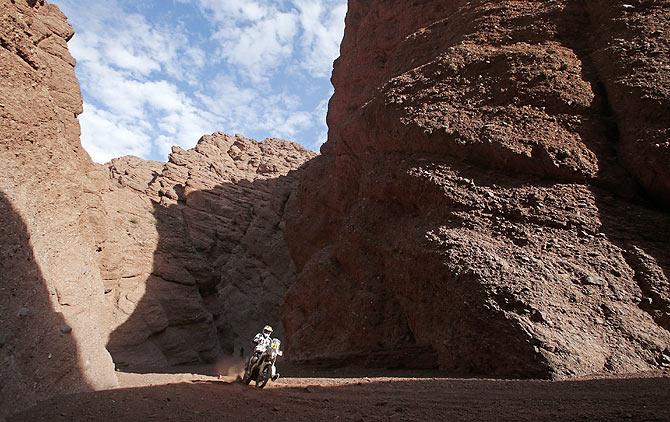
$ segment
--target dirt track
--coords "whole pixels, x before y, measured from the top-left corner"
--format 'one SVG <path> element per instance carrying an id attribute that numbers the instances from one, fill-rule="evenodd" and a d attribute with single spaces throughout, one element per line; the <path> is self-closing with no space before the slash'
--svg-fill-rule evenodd
<path id="1" fill-rule="evenodd" d="M 125 388 L 53 398 L 13 417 L 8 421 L 64 421 L 83 420 L 143 421 L 162 420 L 196 421 L 244 420 L 266 417 L 281 420 L 525 420 L 670 420 L 670 377 L 618 379 L 605 379 L 561 382 L 529 381 L 474 380 L 435 378 L 284 378 L 262 390 L 236 383 L 232 376 L 224 379 L 190 374 L 162 375 L 121 374 L 120 379 Z"/>

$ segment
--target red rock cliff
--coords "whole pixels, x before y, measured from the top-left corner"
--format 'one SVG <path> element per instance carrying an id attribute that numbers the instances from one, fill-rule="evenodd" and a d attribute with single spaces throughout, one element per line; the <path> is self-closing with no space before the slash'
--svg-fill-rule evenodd
<path id="1" fill-rule="evenodd" d="M 79 125 L 76 117 L 83 109 L 74 69 L 74 60 L 68 52 L 66 42 L 74 33 L 57 7 L 38 1 L 0 1 L 0 325 L 0 417 L 52 395 L 115 386 L 117 381 L 112 360 L 105 347 L 107 333 L 104 321 L 110 309 L 105 302 L 102 277 L 98 268 L 94 245 L 94 230 L 89 220 L 91 213 L 102 204 L 97 185 L 87 176 L 95 167 L 79 143 Z"/>
<path id="2" fill-rule="evenodd" d="M 670 364 L 670 217 L 662 207 L 670 203 L 670 146 L 668 142 L 670 91 L 669 1 L 635 1 L 424 1 L 350 1 L 345 36 L 333 76 L 335 90 L 328 113 L 329 137 L 320 157 L 307 164 L 295 197 L 290 202 L 286 235 L 298 270 L 298 281 L 290 288 L 282 310 L 290 355 L 299 360 L 330 359 L 380 365 L 437 366 L 453 374 L 560 378 L 600 372 L 624 373 L 654 369 Z"/>
<path id="3" fill-rule="evenodd" d="M 283 336 L 278 312 L 286 290 L 295 279 L 295 271 L 283 237 L 285 204 L 295 185 L 297 168 L 315 154 L 294 143 L 275 139 L 258 142 L 242 137 L 217 133 L 203 137 L 192 150 L 175 147 L 166 164 L 127 157 L 113 160 L 108 167 L 100 167 L 102 185 L 111 178 L 113 183 L 103 193 L 104 211 L 97 216 L 97 224 L 103 228 L 97 246 L 106 297 L 112 308 L 108 348 L 117 367 L 135 370 L 158 370 L 170 365 L 213 361 L 222 353 L 240 355 L 245 348 L 248 353 L 252 336 L 266 324 L 275 325 L 278 335 Z"/>
<path id="4" fill-rule="evenodd" d="M 294 143 L 270 138 L 262 142 L 217 133 L 203 137 L 191 151 L 175 148 L 166 164 L 129 157 L 119 158 L 106 165 L 95 165 L 80 145 L 77 116 L 82 112 L 82 101 L 74 71 L 75 62 L 66 46 L 74 32 L 59 9 L 42 1 L 0 0 L 0 243 L 0 418 L 54 395 L 116 386 L 115 369 L 158 370 L 170 365 L 214 361 L 221 353 L 240 354 L 263 324 L 272 323 L 280 336 L 279 308 L 285 292 L 296 276 L 283 236 L 285 204 L 294 187 L 297 173 L 291 172 L 315 154 Z"/>

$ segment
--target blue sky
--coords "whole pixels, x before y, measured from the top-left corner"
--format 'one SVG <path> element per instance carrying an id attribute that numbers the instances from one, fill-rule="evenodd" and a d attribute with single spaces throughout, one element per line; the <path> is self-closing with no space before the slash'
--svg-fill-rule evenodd
<path id="1" fill-rule="evenodd" d="M 272 136 L 295 140 L 316 151 L 326 137 L 325 113 L 332 88 L 329 80 L 333 61 L 339 54 L 339 46 L 343 34 L 347 0 L 150 0 L 138 2 L 133 0 L 52 0 L 68 17 L 77 34 L 68 44 L 77 62 L 77 71 L 84 99 L 84 112 L 80 117 L 83 145 L 95 161 L 102 162 L 128 154 L 165 161 L 172 145 L 192 147 L 203 134 L 219 131 L 261 139 Z"/>

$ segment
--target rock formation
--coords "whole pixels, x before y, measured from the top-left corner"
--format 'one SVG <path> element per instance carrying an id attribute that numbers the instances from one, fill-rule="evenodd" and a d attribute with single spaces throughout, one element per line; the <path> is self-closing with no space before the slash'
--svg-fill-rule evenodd
<path id="1" fill-rule="evenodd" d="M 280 334 L 279 307 L 296 274 L 283 239 L 284 207 L 295 183 L 296 174 L 290 173 L 315 154 L 294 143 L 273 139 L 257 142 L 242 137 L 217 134 L 203 137 L 192 151 L 175 148 L 167 164 L 130 157 L 119 158 L 106 165 L 95 165 L 80 145 L 77 116 L 82 112 L 82 101 L 67 43 L 74 33 L 59 9 L 42 1 L 0 0 L 0 215 L 0 418 L 53 395 L 116 386 L 115 369 L 141 370 L 163 368 L 169 365 L 212 361 L 222 353 L 241 353 L 253 334 L 267 322 L 276 325 Z"/>
<path id="2" fill-rule="evenodd" d="M 127 157 L 113 160 L 104 173 L 116 183 L 103 196 L 105 213 L 99 216 L 99 224 L 107 228 L 97 244 L 106 294 L 115 311 L 108 347 L 118 367 L 140 370 L 170 365 L 213 361 L 220 353 L 239 355 L 256 332 L 267 323 L 275 325 L 281 335 L 279 311 L 286 290 L 295 278 L 295 271 L 282 235 L 284 206 L 295 183 L 295 174 L 288 174 L 315 154 L 294 143 L 273 139 L 257 142 L 242 137 L 215 134 L 201 138 L 195 148 L 187 151 L 175 146 L 167 164 L 163 164 Z"/>
<path id="3" fill-rule="evenodd" d="M 281 312 L 292 358 L 304 361 L 327 359 L 383 366 L 390 364 L 438 367 L 452 374 L 560 378 L 600 372 L 623 373 L 657 369 L 670 363 L 670 216 L 662 207 L 670 204 L 670 111 L 670 1 L 449 1 L 350 1 L 341 56 L 336 62 L 333 77 L 335 92 L 328 109 L 329 137 L 319 156 L 305 167 L 295 196 L 289 203 L 286 237 L 298 271 L 298 281 L 290 288 Z"/>
<path id="4" fill-rule="evenodd" d="M 103 166 L 93 164 L 79 143 L 80 94 L 66 42 L 74 33 L 56 7 L 37 0 L 0 0 L 0 337 L 0 418 L 51 395 L 116 386 L 115 367 L 137 371 L 212 360 L 222 353 L 242 354 L 251 335 L 267 322 L 288 338 L 289 356 L 298 361 L 324 360 L 382 366 L 439 367 L 453 374 L 561 378 L 601 372 L 628 373 L 670 366 L 670 218 L 666 210 L 670 203 L 670 61 L 668 1 L 385 1 L 351 2 L 342 52 L 333 76 L 335 94 L 329 106 L 329 139 L 319 157 L 293 143 L 272 139 L 261 142 L 219 133 L 203 137 L 191 151 L 175 148 L 166 164 L 125 156 Z"/>
<path id="5" fill-rule="evenodd" d="M 0 0 L 0 244 L 0 417 L 54 394 L 110 387 L 117 384 L 111 357 L 105 348 L 106 334 L 103 321 L 111 310 L 104 300 L 102 279 L 96 261 L 92 227 L 88 220 L 89 214 L 102 205 L 97 186 L 86 175 L 95 168 L 80 144 L 77 116 L 83 109 L 74 70 L 74 60 L 68 52 L 66 42 L 74 33 L 65 18 L 56 7 L 38 2 Z"/>

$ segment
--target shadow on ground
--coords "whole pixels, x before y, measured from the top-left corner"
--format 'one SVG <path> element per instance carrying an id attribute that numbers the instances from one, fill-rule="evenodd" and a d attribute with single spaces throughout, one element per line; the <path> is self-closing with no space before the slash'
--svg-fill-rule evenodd
<path id="1" fill-rule="evenodd" d="M 52 399 L 8 420 L 11 421 L 38 420 L 112 420 L 116 421 L 157 420 L 200 421 L 273 419 L 286 420 L 508 420 L 527 421 L 548 420 L 669 420 L 670 378 L 628 379 L 557 382 L 441 379 L 329 379 L 284 379 L 262 390 L 240 384 L 214 381 L 178 384 L 80 394 Z"/>

